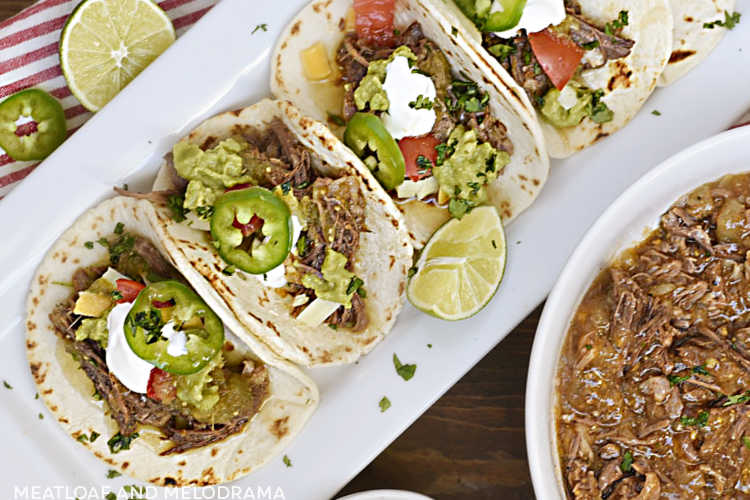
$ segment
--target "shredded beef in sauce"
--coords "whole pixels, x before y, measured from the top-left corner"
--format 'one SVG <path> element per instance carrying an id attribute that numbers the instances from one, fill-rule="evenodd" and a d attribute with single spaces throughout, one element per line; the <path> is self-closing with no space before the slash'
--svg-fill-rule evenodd
<path id="1" fill-rule="evenodd" d="M 569 499 L 649 499 L 670 498 L 723 499 L 750 498 L 750 352 L 750 175 L 728 176 L 701 187 L 681 199 L 661 217 L 660 224 L 642 243 L 624 253 L 593 282 L 572 320 L 563 349 L 557 381 L 558 406 L 556 419 L 561 463 Z"/>
<path id="2" fill-rule="evenodd" d="M 141 394 L 130 391 L 109 371 L 105 361 L 106 353 L 99 343 L 89 339 L 78 342 L 75 338 L 75 331 L 83 318 L 73 313 L 74 306 L 79 293 L 87 288 L 108 269 L 106 265 L 80 268 L 73 274 L 72 281 L 74 290 L 70 297 L 55 307 L 49 316 L 56 333 L 65 343 L 66 349 L 79 361 L 81 368 L 93 384 L 96 392 L 106 402 L 112 418 L 117 422 L 121 436 L 129 436 L 136 432 L 139 424 L 157 426 L 174 445 L 160 454 L 165 455 L 182 452 L 214 443 L 240 431 L 249 420 L 258 410 L 267 397 L 269 384 L 268 373 L 263 365 L 258 364 L 253 372 L 247 376 L 248 385 L 247 390 L 252 393 L 252 405 L 240 405 L 236 415 L 227 422 L 210 424 L 199 421 L 185 408 L 178 404 L 166 404 Z M 140 264 L 147 263 L 145 268 L 167 277 L 178 274 L 148 240 L 135 235 L 132 250 L 119 256 L 116 268 L 123 273 L 131 272 L 134 260 Z"/>

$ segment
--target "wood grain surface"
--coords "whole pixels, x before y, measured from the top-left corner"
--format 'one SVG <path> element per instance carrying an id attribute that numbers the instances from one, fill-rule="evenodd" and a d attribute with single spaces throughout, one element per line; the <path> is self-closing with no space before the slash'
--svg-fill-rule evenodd
<path id="1" fill-rule="evenodd" d="M 527 369 L 532 342 L 541 307 L 530 315 L 502 342 L 497 346 L 366 468 L 341 490 L 340 495 L 371 489 L 402 489 L 420 492 L 439 500 L 478 499 L 534 499 L 526 456 L 524 429 L 524 397 Z M 10 17 L 35 2 L 27 0 L 0 0 L 0 21 Z"/>

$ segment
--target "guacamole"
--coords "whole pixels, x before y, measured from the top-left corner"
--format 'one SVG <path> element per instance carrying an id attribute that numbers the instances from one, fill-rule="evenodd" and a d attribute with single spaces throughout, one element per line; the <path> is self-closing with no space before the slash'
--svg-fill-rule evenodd
<path id="1" fill-rule="evenodd" d="M 590 117 L 595 123 L 604 123 L 612 120 L 614 114 L 601 99 L 603 92 L 589 89 L 571 80 L 567 85 L 575 91 L 577 99 L 576 103 L 569 109 L 565 109 L 558 100 L 561 92 L 555 88 L 550 89 L 542 99 L 542 104 L 540 108 L 540 112 L 545 120 L 558 128 L 564 128 L 577 125 L 586 117 Z"/>
<path id="2" fill-rule="evenodd" d="M 314 290 L 318 298 L 340 303 L 347 308 L 351 308 L 351 297 L 354 291 L 350 293 L 348 289 L 351 282 L 355 275 L 346 269 L 347 260 L 345 256 L 329 248 L 328 249 L 321 270 L 323 278 L 312 274 L 305 274 L 302 279 L 302 284 L 306 287 Z"/>
<path id="3" fill-rule="evenodd" d="M 220 372 L 224 362 L 222 354 L 218 353 L 211 361 L 199 371 L 192 374 L 176 377 L 177 383 L 176 397 L 182 402 L 193 406 L 200 412 L 209 412 L 219 400 L 219 385 L 215 382 L 216 375 Z"/>
<path id="4" fill-rule="evenodd" d="M 433 169 L 433 174 L 438 182 L 441 190 L 451 198 L 451 213 L 455 216 L 460 218 L 467 209 L 481 204 L 487 200 L 486 185 L 496 179 L 503 167 L 511 160 L 507 152 L 497 150 L 488 143 L 479 144 L 476 131 L 472 129 L 467 129 L 462 125 L 457 125 L 448 137 L 446 158 L 440 165 L 436 165 Z"/>
<path id="5" fill-rule="evenodd" d="M 384 111 L 388 110 L 390 104 L 386 93 L 381 84 L 385 81 L 387 65 L 392 62 L 396 56 L 401 56 L 405 57 L 412 63 L 417 59 L 414 53 L 406 46 L 399 46 L 388 58 L 371 61 L 369 64 L 367 75 L 362 79 L 354 93 L 354 100 L 358 110 L 362 110 L 366 109 L 369 103 L 369 109 L 373 111 Z"/>
<path id="6" fill-rule="evenodd" d="M 93 340 L 99 343 L 102 347 L 106 349 L 108 342 L 107 317 L 106 316 L 99 318 L 86 318 L 82 320 L 80 326 L 75 332 L 75 340 L 78 341 L 89 339 Z"/>
<path id="7" fill-rule="evenodd" d="M 248 183 L 255 183 L 255 179 L 243 166 L 243 159 L 241 153 L 248 145 L 239 139 L 229 138 L 222 141 L 214 147 L 205 151 L 201 150 L 197 145 L 184 141 L 178 142 L 173 149 L 174 166 L 180 176 L 189 181 L 185 195 L 184 209 L 212 206 L 217 198 L 229 187 L 239 184 Z"/>

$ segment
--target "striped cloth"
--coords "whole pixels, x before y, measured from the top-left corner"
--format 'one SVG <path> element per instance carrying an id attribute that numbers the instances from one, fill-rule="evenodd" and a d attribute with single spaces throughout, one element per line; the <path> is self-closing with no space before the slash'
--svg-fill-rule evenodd
<path id="1" fill-rule="evenodd" d="M 59 64 L 58 47 L 61 31 L 67 18 L 80 0 L 41 0 L 11 18 L 0 22 L 0 101 L 18 91 L 31 87 L 42 88 L 61 101 L 67 121 L 68 134 L 75 132 L 91 115 L 71 93 L 67 86 Z M 218 0 L 164 0 L 157 3 L 171 18 L 178 37 L 206 13 Z M 0 199 L 9 193 L 17 183 L 26 177 L 39 163 L 14 161 L 0 149 Z"/>

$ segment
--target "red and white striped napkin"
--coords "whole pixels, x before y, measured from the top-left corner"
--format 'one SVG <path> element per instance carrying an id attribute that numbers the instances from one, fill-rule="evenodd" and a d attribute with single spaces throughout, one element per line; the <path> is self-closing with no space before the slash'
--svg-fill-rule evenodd
<path id="1" fill-rule="evenodd" d="M 0 101 L 18 91 L 32 87 L 40 88 L 50 93 L 61 101 L 67 121 L 68 134 L 75 132 L 91 115 L 78 101 L 68 89 L 59 64 L 58 47 L 61 30 L 67 18 L 80 0 L 41 0 L 11 18 L 0 22 Z M 170 18 L 178 37 L 199 20 L 218 0 L 164 0 L 157 2 Z M 14 161 L 0 149 L 0 199 L 6 195 L 37 166 L 38 162 Z"/>

